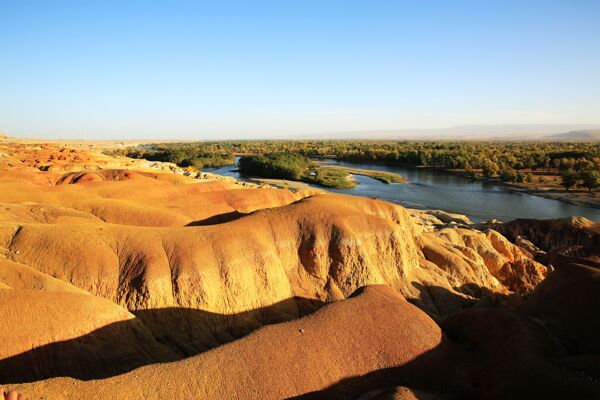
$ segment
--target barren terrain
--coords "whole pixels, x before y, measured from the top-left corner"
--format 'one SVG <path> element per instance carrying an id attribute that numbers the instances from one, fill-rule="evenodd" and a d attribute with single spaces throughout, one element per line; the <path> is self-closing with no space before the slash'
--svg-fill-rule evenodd
<path id="1" fill-rule="evenodd" d="M 598 310 L 600 224 L 581 219 L 546 221 L 531 220 L 475 227 L 463 219 L 440 212 L 412 212 L 387 202 L 310 190 L 291 191 L 178 168 L 171 164 L 108 156 L 93 148 L 62 143 L 20 143 L 7 139 L 0 141 L 0 314 L 5 328 L 0 333 L 0 383 L 25 393 L 30 399 L 179 398 L 235 399 L 330 398 L 350 399 L 519 398 L 598 398 L 600 354 Z"/>

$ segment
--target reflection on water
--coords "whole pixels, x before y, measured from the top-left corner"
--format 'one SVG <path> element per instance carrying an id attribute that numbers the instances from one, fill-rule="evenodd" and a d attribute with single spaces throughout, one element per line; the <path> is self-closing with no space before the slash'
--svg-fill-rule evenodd
<path id="1" fill-rule="evenodd" d="M 577 206 L 558 201 L 513 191 L 500 185 L 468 180 L 468 179 L 441 171 L 395 167 L 367 164 L 359 164 L 333 161 L 332 164 L 344 165 L 358 168 L 383 170 L 400 174 L 410 180 L 412 184 L 386 184 L 365 176 L 354 176 L 359 184 L 351 189 L 327 189 L 334 192 L 377 198 L 413 208 L 438 209 L 468 215 L 475 223 L 495 218 L 504 222 L 517 218 L 535 218 L 539 219 L 556 218 L 578 215 L 600 222 L 600 209 Z M 234 165 L 211 171 L 219 174 L 241 178 Z"/>

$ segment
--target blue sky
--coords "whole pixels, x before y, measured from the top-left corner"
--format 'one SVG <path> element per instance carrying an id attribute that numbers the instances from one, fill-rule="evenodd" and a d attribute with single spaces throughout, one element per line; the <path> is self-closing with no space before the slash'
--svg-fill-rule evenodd
<path id="1" fill-rule="evenodd" d="M 600 123 L 600 1 L 307 1 L 100 1 L 0 0 L 0 130 L 12 135 L 76 138 L 244 138 L 364 130 L 446 127 L 465 124 Z"/>

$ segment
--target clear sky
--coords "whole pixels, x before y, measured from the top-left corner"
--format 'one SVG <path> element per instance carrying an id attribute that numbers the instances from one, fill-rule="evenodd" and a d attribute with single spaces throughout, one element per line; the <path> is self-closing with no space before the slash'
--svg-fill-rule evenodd
<path id="1" fill-rule="evenodd" d="M 544 123 L 600 123 L 600 1 L 403 1 L 351 0 L 278 1 L 103 1 L 0 0 L 0 130 L 12 135 L 76 138 L 243 138 L 345 131 L 443 127 L 465 124 Z"/>

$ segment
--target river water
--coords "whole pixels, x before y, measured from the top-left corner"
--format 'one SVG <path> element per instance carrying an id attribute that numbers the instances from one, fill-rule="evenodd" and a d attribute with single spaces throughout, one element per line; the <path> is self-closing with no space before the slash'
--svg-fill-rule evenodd
<path id="1" fill-rule="evenodd" d="M 398 167 L 337 161 L 331 161 L 332 165 L 338 165 L 366 169 L 381 170 L 400 174 L 409 180 L 411 184 L 386 184 L 368 177 L 356 175 L 353 177 L 360 183 L 351 189 L 325 189 L 332 192 L 376 198 L 396 203 L 410 208 L 431 209 L 438 209 L 466 215 L 474 222 L 480 222 L 495 219 L 507 221 L 517 218 L 529 218 L 544 219 L 574 216 L 581 216 L 600 222 L 600 209 L 572 205 L 558 201 L 521 193 L 501 185 L 476 181 L 442 171 Z M 210 171 L 212 172 L 243 179 L 235 166 L 230 166 Z"/>

